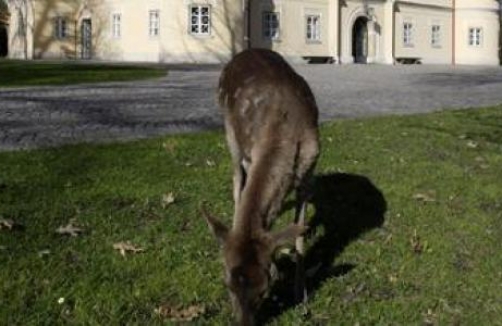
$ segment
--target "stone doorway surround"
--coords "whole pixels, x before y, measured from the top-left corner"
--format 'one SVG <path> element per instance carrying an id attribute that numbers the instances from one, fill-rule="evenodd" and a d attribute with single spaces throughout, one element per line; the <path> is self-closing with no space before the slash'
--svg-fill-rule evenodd
<path id="1" fill-rule="evenodd" d="M 392 48 L 391 42 L 387 41 L 385 45 L 384 40 L 388 38 L 392 39 L 392 24 L 383 26 L 384 16 L 387 16 L 389 10 L 387 1 L 350 1 L 346 0 L 341 7 L 340 24 L 340 49 L 340 60 L 342 64 L 361 63 L 392 63 L 392 59 L 386 61 L 385 57 L 389 51 L 384 50 L 388 47 Z M 356 52 L 354 47 L 357 43 L 354 39 L 354 28 L 361 28 L 358 25 L 364 21 L 366 25 L 366 54 L 365 58 L 355 58 L 354 53 Z M 390 28 L 390 31 L 385 31 Z"/>

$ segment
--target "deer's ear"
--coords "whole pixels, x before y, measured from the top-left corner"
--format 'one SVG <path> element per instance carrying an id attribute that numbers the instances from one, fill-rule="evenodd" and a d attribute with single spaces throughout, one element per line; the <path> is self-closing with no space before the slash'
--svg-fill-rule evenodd
<path id="1" fill-rule="evenodd" d="M 214 235 L 218 240 L 220 243 L 224 243 L 226 241 L 229 231 L 228 227 L 215 217 L 210 214 L 207 210 L 205 206 L 205 203 L 202 203 L 201 208 L 202 215 L 203 215 L 210 229 Z"/>
<path id="2" fill-rule="evenodd" d="M 291 224 L 279 231 L 271 233 L 273 247 L 276 248 L 284 245 L 290 243 L 294 243 L 295 239 L 304 233 L 307 229 L 307 227 L 296 224 Z"/>

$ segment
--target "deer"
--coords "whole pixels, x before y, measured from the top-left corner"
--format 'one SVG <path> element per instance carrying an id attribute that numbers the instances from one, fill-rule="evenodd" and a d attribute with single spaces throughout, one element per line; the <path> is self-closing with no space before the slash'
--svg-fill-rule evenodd
<path id="1" fill-rule="evenodd" d="M 218 92 L 218 102 L 223 114 L 225 134 L 233 165 L 233 188 L 234 210 L 232 227 L 228 227 L 218 218 L 209 213 L 203 203 L 200 208 L 210 229 L 221 245 L 224 263 L 225 283 L 229 291 L 234 316 L 238 324 L 243 326 L 254 325 L 257 311 L 272 283 L 273 255 L 276 249 L 289 243 L 295 243 L 296 266 L 295 295 L 298 301 L 307 302 L 303 266 L 306 205 L 310 196 L 313 173 L 319 154 L 318 109 L 314 96 L 307 82 L 276 52 L 264 49 L 249 49 L 236 54 L 223 68 L 219 81 Z M 285 199 L 291 191 L 295 191 L 295 221 L 280 230 L 271 230 L 273 222 L 279 215 Z"/>

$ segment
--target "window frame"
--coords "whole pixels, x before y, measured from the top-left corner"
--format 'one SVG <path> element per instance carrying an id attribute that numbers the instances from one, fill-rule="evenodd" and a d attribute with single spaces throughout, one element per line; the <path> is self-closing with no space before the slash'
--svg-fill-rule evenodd
<path id="1" fill-rule="evenodd" d="M 403 21 L 402 28 L 403 26 L 403 32 L 402 36 L 403 46 L 407 48 L 411 48 L 414 47 L 413 37 L 414 35 L 414 23 L 411 21 Z"/>
<path id="2" fill-rule="evenodd" d="M 68 28 L 68 20 L 65 16 L 59 15 L 54 18 L 54 37 L 58 40 L 65 40 L 69 37 Z"/>
<path id="3" fill-rule="evenodd" d="M 122 14 L 120 13 L 113 13 L 112 16 L 112 37 L 115 39 L 120 39 L 122 36 Z M 118 21 L 117 19 L 118 17 Z"/>
<path id="4" fill-rule="evenodd" d="M 160 35 L 160 10 L 156 9 L 152 9 L 148 11 L 148 18 L 149 16 L 148 23 L 148 34 L 150 38 L 158 38 Z"/>
<path id="5" fill-rule="evenodd" d="M 469 27 L 468 30 L 468 43 L 469 47 L 478 48 L 483 46 L 483 28 L 481 27 Z"/>
<path id="6" fill-rule="evenodd" d="M 442 26 L 439 24 L 432 24 L 431 27 L 431 35 L 431 47 L 436 48 L 442 48 Z"/>
<path id="7" fill-rule="evenodd" d="M 306 34 L 305 35 L 307 43 L 321 43 L 322 41 L 322 37 L 321 30 L 322 32 L 321 14 L 317 13 L 315 14 L 306 14 L 305 17 L 306 31 L 305 29 Z"/>
<path id="8" fill-rule="evenodd" d="M 276 11 L 262 11 L 262 35 L 263 39 L 275 41 L 279 40 L 281 36 L 281 32 L 280 13 Z M 275 27 L 271 24 L 274 19 L 271 19 L 271 17 L 275 17 Z"/>
<path id="9" fill-rule="evenodd" d="M 188 19 L 188 34 L 198 37 L 207 37 L 212 35 L 212 10 L 211 5 L 207 4 L 193 4 L 189 6 Z M 207 17 L 207 22 L 203 22 L 205 17 Z M 199 10 L 194 14 L 194 9 Z M 202 13 L 206 9 L 206 14 Z"/>

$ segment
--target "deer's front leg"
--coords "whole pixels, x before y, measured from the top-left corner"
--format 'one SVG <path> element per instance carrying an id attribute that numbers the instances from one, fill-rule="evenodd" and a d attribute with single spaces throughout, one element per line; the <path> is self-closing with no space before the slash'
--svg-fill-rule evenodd
<path id="1" fill-rule="evenodd" d="M 225 120 L 226 137 L 229 149 L 231 154 L 233 166 L 233 191 L 234 207 L 236 211 L 240 201 L 241 193 L 244 186 L 245 180 L 245 172 L 243 168 L 243 156 L 235 135 L 234 128 L 228 120 Z"/>
<path id="2" fill-rule="evenodd" d="M 305 252 L 304 235 L 302 234 L 296 238 L 295 247 L 296 251 L 295 255 L 296 255 L 295 296 L 296 301 L 299 302 L 306 303 L 308 298 L 305 281 L 305 269 L 304 262 Z M 307 202 L 306 197 L 302 190 L 298 190 L 297 193 L 295 215 L 295 221 L 298 225 L 305 226 L 305 218 Z"/>
<path id="3" fill-rule="evenodd" d="M 241 194 L 245 183 L 246 178 L 246 174 L 241 164 L 238 164 L 234 163 L 233 185 L 233 195 L 235 208 L 236 210 L 240 201 Z"/>

